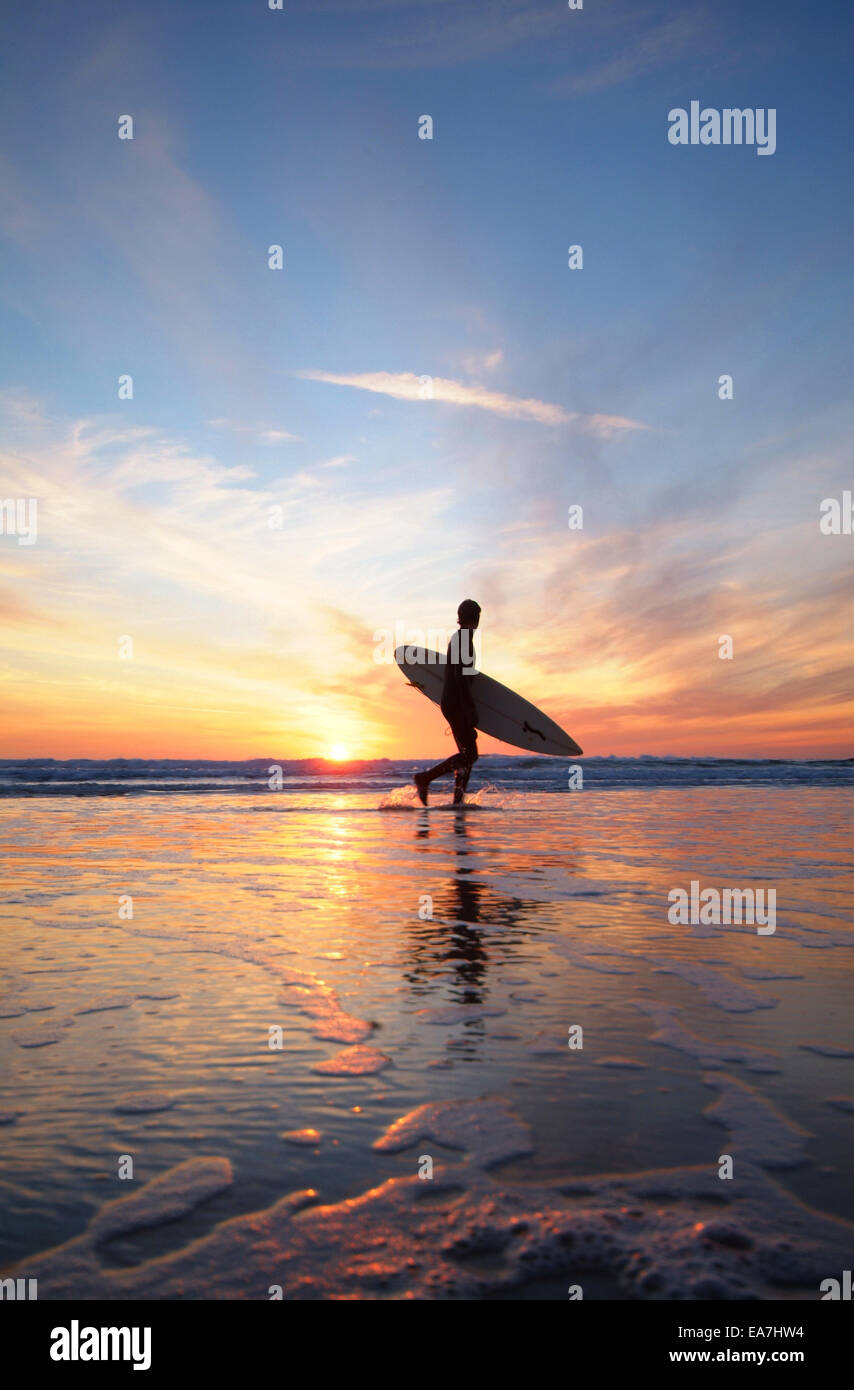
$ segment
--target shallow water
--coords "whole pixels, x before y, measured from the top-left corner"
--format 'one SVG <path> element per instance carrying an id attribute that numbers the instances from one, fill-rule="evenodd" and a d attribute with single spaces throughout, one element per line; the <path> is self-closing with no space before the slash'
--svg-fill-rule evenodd
<path id="1" fill-rule="evenodd" d="M 4 1211 L 0 1263 L 39 1280 L 39 1297 L 262 1297 L 277 1282 L 289 1297 L 509 1297 L 585 1284 L 585 1297 L 817 1296 L 817 1284 L 852 1253 L 854 1099 L 850 791 L 836 786 L 621 789 L 574 795 L 486 788 L 461 813 L 439 803 L 424 813 L 403 785 L 382 791 L 201 793 L 11 799 L 0 802 L 0 853 L 6 890 L 0 1006 L 0 1197 Z M 668 892 L 691 882 L 777 890 L 776 932 L 758 936 L 755 927 L 670 925 Z M 710 1211 L 748 1241 L 703 1236 Z M 273 1204 L 310 1188 L 298 1214 Z M 133 1156 L 134 1181 L 117 1179 L 119 1155 Z M 734 1179 L 718 1178 L 719 1155 L 733 1155 Z M 582 1025 L 583 1049 L 566 1046 L 571 1026 Z M 416 1176 L 424 1155 L 436 1165 L 433 1181 Z"/>

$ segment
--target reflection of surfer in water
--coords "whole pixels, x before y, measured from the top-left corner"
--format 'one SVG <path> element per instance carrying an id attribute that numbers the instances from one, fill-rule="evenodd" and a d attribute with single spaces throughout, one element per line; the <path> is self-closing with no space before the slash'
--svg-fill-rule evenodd
<path id="1" fill-rule="evenodd" d="M 459 752 L 427 771 L 415 774 L 414 781 L 421 802 L 427 806 L 429 784 L 435 779 L 453 771 L 455 778 L 453 804 L 462 804 L 473 764 L 478 760 L 476 728 L 477 713 L 469 682 L 475 670 L 472 633 L 478 627 L 481 610 L 475 600 L 465 599 L 458 608 L 459 632 L 453 635 L 447 651 L 443 693 L 440 707 L 451 728 Z"/>
<path id="2" fill-rule="evenodd" d="M 404 976 L 413 987 L 413 993 L 423 1004 L 437 989 L 443 993 L 450 987 L 450 1001 L 455 1004 L 476 1005 L 483 1003 L 488 994 L 487 972 L 492 958 L 501 958 L 506 941 L 501 933 L 491 951 L 487 952 L 483 924 L 491 925 L 505 914 L 504 899 L 476 878 L 477 860 L 466 843 L 468 833 L 465 817 L 454 817 L 453 832 L 457 842 L 453 847 L 454 872 L 450 880 L 433 889 L 429 918 L 419 917 L 408 926 L 409 941 Z M 429 818 L 420 818 L 420 827 L 415 831 L 416 839 L 429 838 Z M 482 1028 L 468 1020 L 467 1028 L 482 1036 Z M 475 1041 L 469 1032 L 468 1042 Z"/>

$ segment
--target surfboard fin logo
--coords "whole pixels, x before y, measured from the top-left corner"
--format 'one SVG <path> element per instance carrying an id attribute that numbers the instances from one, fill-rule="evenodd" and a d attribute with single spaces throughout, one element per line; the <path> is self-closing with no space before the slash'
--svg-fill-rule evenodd
<path id="1" fill-rule="evenodd" d="M 522 727 L 525 732 L 535 734 L 541 738 L 545 742 L 547 737 L 538 729 L 530 725 L 526 719 L 522 726 Z"/>

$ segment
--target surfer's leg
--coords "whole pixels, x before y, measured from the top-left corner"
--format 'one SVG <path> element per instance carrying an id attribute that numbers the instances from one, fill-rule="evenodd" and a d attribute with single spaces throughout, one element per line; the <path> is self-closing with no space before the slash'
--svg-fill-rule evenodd
<path id="1" fill-rule="evenodd" d="M 473 765 L 478 759 L 476 735 L 476 730 L 472 727 L 453 729 L 454 735 L 460 749 L 461 764 L 455 772 L 454 804 L 462 804 Z"/>
<path id="2" fill-rule="evenodd" d="M 419 798 L 423 805 L 427 806 L 428 789 L 431 782 L 437 778 L 448 774 L 452 771 L 456 773 L 458 768 L 462 765 L 463 755 L 459 752 L 434 767 L 424 772 L 416 773 L 413 778 Z"/>
<path id="3" fill-rule="evenodd" d="M 458 752 L 424 773 L 416 774 L 417 778 L 428 784 L 437 778 L 454 772 L 463 765 L 464 760 L 462 752 Z"/>
<path id="4" fill-rule="evenodd" d="M 451 722 L 451 731 L 457 745 L 457 752 L 425 772 L 415 774 L 413 779 L 420 799 L 426 806 L 429 785 L 435 779 L 453 772 L 456 779 L 463 772 L 467 783 L 472 761 L 477 760 L 476 735 L 474 729 Z"/>

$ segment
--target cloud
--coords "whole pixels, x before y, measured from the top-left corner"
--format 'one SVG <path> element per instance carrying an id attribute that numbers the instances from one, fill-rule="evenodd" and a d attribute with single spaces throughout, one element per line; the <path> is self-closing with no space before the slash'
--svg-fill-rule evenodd
<path id="1" fill-rule="evenodd" d="M 181 643 L 202 624 L 208 640 L 234 650 L 254 641 L 282 647 L 270 634 L 278 624 L 288 633 L 288 646 L 312 652 L 317 645 L 317 617 L 340 592 L 350 595 L 361 624 L 371 632 L 378 622 L 370 592 L 409 584 L 417 593 L 422 579 L 405 579 L 413 565 L 429 566 L 418 545 L 424 525 L 445 536 L 449 552 L 460 543 L 450 512 L 455 491 L 432 484 L 413 493 L 403 482 L 378 494 L 359 478 L 351 479 L 345 496 L 332 488 L 333 471 L 260 481 L 245 467 L 225 467 L 217 459 L 195 453 L 156 431 L 91 420 L 31 428 L 24 449 L 0 452 L 0 469 L 12 495 L 39 496 L 39 541 L 23 558 L 18 549 L 0 554 L 0 571 L 23 581 L 45 610 L 39 620 L 59 619 L 82 634 L 77 658 L 85 663 L 89 631 L 100 630 L 96 646 L 113 643 L 114 631 L 138 631 L 142 624 L 165 642 Z M 270 528 L 272 508 L 281 509 L 282 529 Z M 328 463 L 343 468 L 352 456 L 342 455 Z"/>
<path id="2" fill-rule="evenodd" d="M 8 618 L 2 669 L 9 748 L 61 755 L 97 754 L 253 755 L 275 749 L 283 756 L 319 753 L 332 737 L 372 753 L 439 752 L 442 724 L 436 713 L 409 700 L 395 670 L 375 664 L 373 633 L 399 617 L 425 628 L 448 617 L 462 593 L 473 591 L 484 604 L 484 665 L 490 674 L 529 694 L 593 752 L 708 751 L 713 730 L 721 752 L 844 750 L 851 722 L 852 655 L 838 624 L 849 582 L 846 552 L 820 536 L 814 516 L 795 525 L 784 510 L 776 523 L 738 498 L 706 533 L 667 512 L 636 529 L 613 526 L 602 534 L 548 531 L 525 515 L 524 500 L 512 493 L 506 523 L 491 526 L 489 548 L 481 549 L 458 485 L 412 487 L 406 478 L 335 474 L 346 454 L 311 473 L 264 481 L 189 450 L 159 432 L 104 419 L 57 424 L 26 402 L 27 446 L 0 458 L 12 491 L 41 498 L 39 544 L 0 554 L 0 615 Z M 134 662 L 117 662 L 116 639 L 126 632 L 135 638 Z M 720 634 L 734 637 L 735 661 L 718 660 Z M 269 529 L 271 505 L 281 507 L 283 529 Z"/>
<path id="3" fill-rule="evenodd" d="M 616 50 L 611 56 L 548 83 L 547 90 L 551 95 L 559 97 L 587 94 L 611 88 L 671 65 L 693 50 L 710 57 L 710 44 L 719 44 L 713 17 L 702 8 L 697 8 L 650 23 L 648 13 L 641 16 L 643 27 L 639 29 L 630 16 L 616 30 Z"/>
<path id="4" fill-rule="evenodd" d="M 706 536 L 671 519 L 646 524 L 641 532 L 625 529 L 548 541 L 539 529 L 515 523 L 490 563 L 500 598 L 500 614 L 486 613 L 491 655 L 497 650 L 490 624 L 513 633 L 510 663 L 489 673 L 517 688 L 537 690 L 544 709 L 578 736 L 587 752 L 710 751 L 713 732 L 719 753 L 844 753 L 850 746 L 853 695 L 851 647 L 839 630 L 838 615 L 851 580 L 830 547 L 821 546 L 815 522 L 804 522 L 794 534 L 789 520 L 755 537 L 755 523 L 746 518 L 746 533 L 722 521 Z M 734 660 L 720 660 L 718 639 L 726 633 L 734 639 Z M 567 635 L 567 615 L 571 615 L 571 640 Z M 525 619 L 536 610 L 537 623 Z"/>
<path id="5" fill-rule="evenodd" d="M 34 623 L 45 624 L 53 624 L 55 620 L 49 615 L 27 605 L 15 594 L 0 587 L 0 618 L 6 623 L 29 626 Z"/>
<path id="6" fill-rule="evenodd" d="M 365 478 L 349 473 L 340 487 L 345 454 L 313 473 L 262 480 L 190 449 L 154 428 L 132 428 L 119 419 L 60 421 L 41 416 L 34 402 L 25 403 L 26 440 L 17 439 L 21 402 L 6 400 L 10 443 L 0 454 L 0 472 L 15 494 L 39 496 L 39 543 L 26 551 L 0 547 L 0 619 L 6 618 L 0 661 L 7 752 L 61 756 L 187 756 L 314 755 L 336 739 L 372 755 L 386 753 L 388 732 L 399 714 L 401 743 L 412 739 L 414 726 L 405 702 L 388 698 L 398 675 L 375 665 L 373 632 L 388 619 L 388 604 L 410 606 L 428 590 L 430 574 L 462 549 L 463 524 L 454 514 L 455 490 L 432 482 L 415 490 L 404 480 Z M 134 637 L 134 660 L 119 662 L 117 642 L 122 633 Z M 281 509 L 281 530 L 269 525 L 272 507 Z M 434 537 L 428 554 L 421 543 L 425 527 Z"/>
<path id="7" fill-rule="evenodd" d="M 251 435 L 261 442 L 273 443 L 290 442 L 301 442 L 300 437 L 282 429 L 255 424 L 247 424 L 232 420 L 221 418 L 215 418 L 207 422 L 210 427 L 231 432 Z"/>
<path id="8" fill-rule="evenodd" d="M 503 363 L 504 357 L 502 349 L 500 347 L 491 352 L 467 352 L 460 355 L 459 362 L 468 376 L 477 380 L 483 376 L 495 371 Z"/>
<path id="9" fill-rule="evenodd" d="M 644 430 L 648 427 L 637 421 L 617 416 L 568 412 L 563 407 L 533 398 L 521 398 L 439 377 L 420 377 L 412 373 L 371 372 L 341 374 L 309 369 L 294 372 L 298 377 L 372 392 L 411 402 L 437 401 L 458 406 L 478 408 L 508 419 L 533 421 L 549 425 L 574 424 L 606 437 L 623 431 Z"/>
<path id="10" fill-rule="evenodd" d="M 348 0 L 296 0 L 314 16 L 323 10 L 343 12 L 348 20 L 358 11 L 360 21 L 351 27 L 327 22 L 323 27 L 322 45 L 312 37 L 303 40 L 299 50 L 314 62 L 332 66 L 372 69 L 423 69 L 456 66 L 493 57 L 533 42 L 546 42 L 566 32 L 567 17 L 553 0 L 491 0 L 486 6 L 483 0 L 433 0 L 426 6 L 418 0 L 406 0 L 402 3 L 355 4 Z"/>

